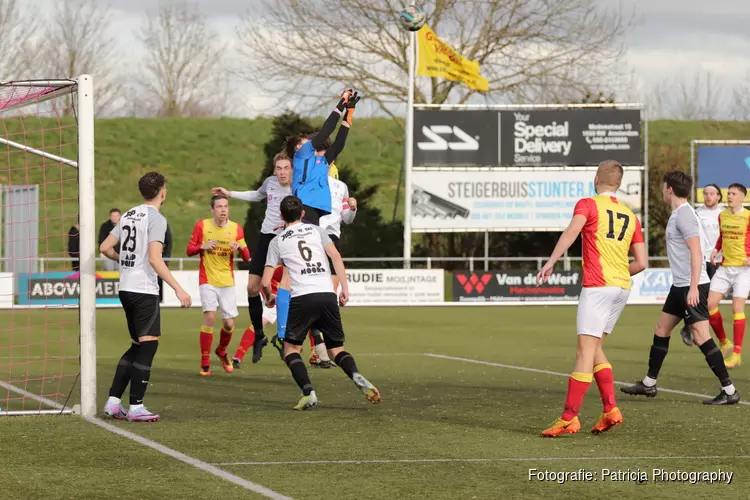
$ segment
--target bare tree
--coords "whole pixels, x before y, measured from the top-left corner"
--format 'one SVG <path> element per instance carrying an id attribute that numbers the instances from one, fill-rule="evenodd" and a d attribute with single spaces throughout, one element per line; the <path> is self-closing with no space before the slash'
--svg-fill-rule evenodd
<path id="1" fill-rule="evenodd" d="M 653 85 L 648 94 L 648 102 L 654 117 L 666 117 L 685 120 L 709 120 L 722 118 L 728 114 L 727 97 L 726 89 L 710 71 L 699 71 L 692 73 L 684 73 L 682 78 L 665 79 Z"/>
<path id="2" fill-rule="evenodd" d="M 205 18 L 194 4 L 184 1 L 174 4 L 162 4 L 156 13 L 148 13 L 140 33 L 140 38 L 144 44 L 147 53 L 143 65 L 147 73 L 143 85 L 145 93 L 144 97 L 150 101 L 154 112 L 160 116 L 204 116 L 217 114 L 215 89 L 225 78 L 223 58 L 225 47 L 219 40 L 218 34 L 209 28 Z"/>
<path id="3" fill-rule="evenodd" d="M 122 99 L 120 93 L 122 86 L 115 67 L 116 56 L 115 52 L 116 42 L 111 33 L 112 18 L 109 6 L 97 0 L 62 0 L 56 7 L 48 18 L 44 32 L 45 47 L 40 55 L 47 74 L 51 77 L 75 77 L 82 74 L 93 74 L 96 87 L 96 113 L 106 113 L 114 111 L 115 102 Z"/>
<path id="4" fill-rule="evenodd" d="M 293 98 L 317 102 L 344 84 L 355 86 L 377 102 L 381 111 L 394 117 L 394 106 L 406 102 L 408 33 L 398 25 L 398 16 L 404 2 L 399 0 L 258 0 L 255 8 L 243 16 L 238 31 L 245 78 L 285 102 Z M 579 95 L 589 88 L 608 93 L 609 89 L 595 88 L 600 79 L 616 72 L 620 57 L 624 52 L 623 37 L 631 28 L 633 17 L 619 9 L 602 11 L 594 0 L 431 0 L 424 2 L 430 27 L 464 56 L 481 64 L 481 72 L 489 81 L 488 99 L 523 99 L 533 95 L 543 86 L 574 90 Z M 443 103 L 447 102 L 466 103 L 476 92 L 457 82 L 435 78 L 420 79 L 415 98 L 417 102 Z"/>
<path id="5" fill-rule="evenodd" d="M 33 40 L 39 29 L 39 23 L 34 14 L 34 6 L 25 1 L 15 0 L 0 0 L 0 48 L 0 81 L 15 80 L 30 77 L 29 73 L 36 48 Z"/>
<path id="6" fill-rule="evenodd" d="M 742 80 L 733 90 L 733 96 L 731 112 L 732 118 L 743 121 L 750 121 L 750 86 L 747 82 L 750 77 L 750 72 L 748 72 Z"/>

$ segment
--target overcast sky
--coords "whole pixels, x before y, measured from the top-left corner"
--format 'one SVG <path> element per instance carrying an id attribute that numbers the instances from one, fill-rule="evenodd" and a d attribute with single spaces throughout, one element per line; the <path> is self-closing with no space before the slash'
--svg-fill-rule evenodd
<path id="1" fill-rule="evenodd" d="M 750 0 L 596 0 L 605 8 L 615 8 L 620 4 L 626 9 L 635 11 L 638 23 L 626 40 L 628 50 L 627 61 L 642 89 L 647 89 L 655 83 L 669 79 L 680 79 L 700 71 L 710 71 L 729 88 L 750 74 Z M 138 44 L 133 33 L 139 26 L 146 11 L 158 4 L 157 0 L 108 0 L 114 10 L 114 27 L 121 49 L 131 57 L 137 56 L 131 49 Z M 255 0 L 194 0 L 225 37 L 231 38 L 239 15 L 247 10 Z M 256 112 L 262 112 L 265 101 L 261 97 L 252 106 Z M 38 0 L 50 7 L 56 0 Z"/>

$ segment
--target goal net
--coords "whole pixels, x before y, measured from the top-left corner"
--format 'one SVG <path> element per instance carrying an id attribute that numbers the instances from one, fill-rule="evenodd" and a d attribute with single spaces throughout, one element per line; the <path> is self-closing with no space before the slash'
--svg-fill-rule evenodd
<path id="1" fill-rule="evenodd" d="M 93 100 L 91 80 L 85 76 L 75 80 L 31 81 L 0 83 L 0 256 L 0 415 L 76 413 L 83 406 L 84 414 L 92 416 L 95 409 L 94 342 L 95 282 L 93 170 Z"/>

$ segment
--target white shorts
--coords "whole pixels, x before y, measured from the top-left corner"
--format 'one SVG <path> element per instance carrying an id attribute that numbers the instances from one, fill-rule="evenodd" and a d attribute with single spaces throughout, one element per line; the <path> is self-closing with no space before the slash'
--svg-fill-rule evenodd
<path id="1" fill-rule="evenodd" d="M 720 293 L 728 298 L 730 290 L 732 293 L 732 297 L 736 297 L 747 298 L 750 293 L 750 268 L 737 266 L 720 266 L 711 280 L 710 287 L 710 291 L 714 291 Z"/>
<path id="2" fill-rule="evenodd" d="M 611 287 L 594 287 L 582 289 L 577 310 L 577 335 L 588 335 L 601 338 L 604 333 L 611 333 L 627 302 L 630 291 L 626 289 Z"/>
<path id="3" fill-rule="evenodd" d="M 234 286 L 228 287 L 218 287 L 208 284 L 202 284 L 199 288 L 202 307 L 203 312 L 215 312 L 218 308 L 221 313 L 222 319 L 232 319 L 239 315 L 236 303 L 236 291 Z"/>
<path id="4" fill-rule="evenodd" d="M 277 319 L 277 311 L 276 307 L 271 308 L 267 308 L 264 302 L 263 307 L 263 313 L 262 318 L 267 321 L 268 324 L 274 324 Z"/>

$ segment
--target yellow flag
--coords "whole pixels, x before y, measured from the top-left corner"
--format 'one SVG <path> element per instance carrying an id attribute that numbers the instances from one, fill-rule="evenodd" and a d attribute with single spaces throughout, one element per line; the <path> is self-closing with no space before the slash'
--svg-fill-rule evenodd
<path id="1" fill-rule="evenodd" d="M 452 47 L 438 38 L 434 31 L 425 24 L 418 32 L 418 59 L 417 76 L 440 77 L 450 80 L 463 82 L 473 90 L 488 91 L 488 81 L 480 75 L 479 63 L 465 58 Z"/>

